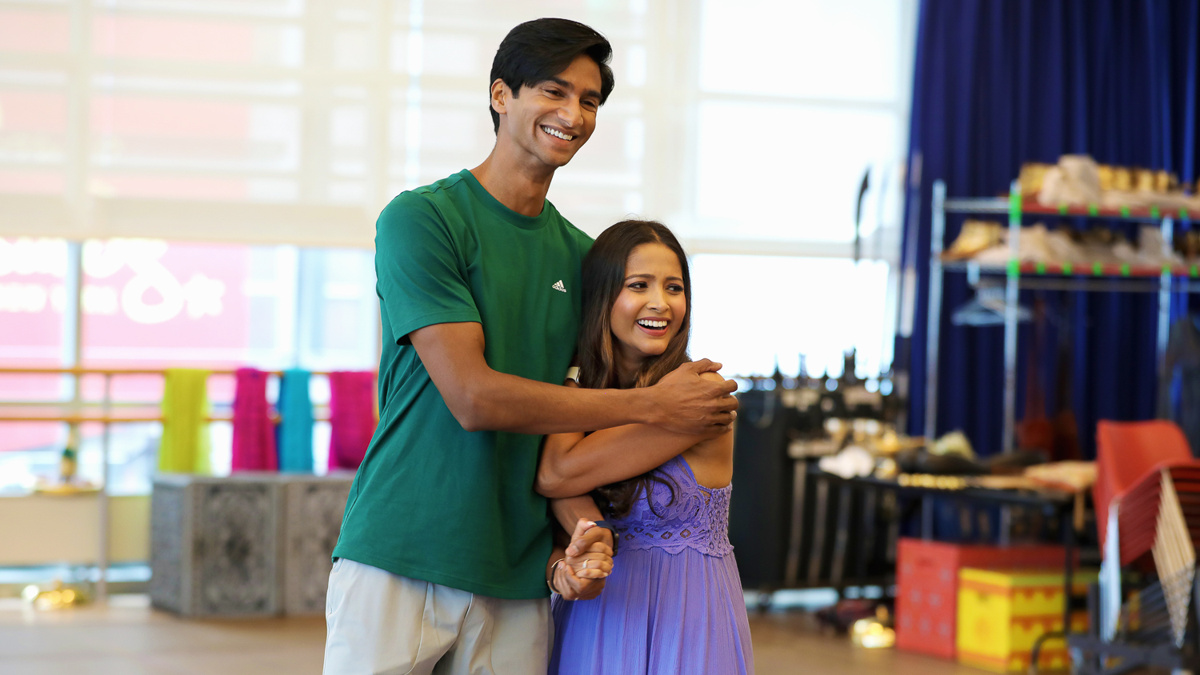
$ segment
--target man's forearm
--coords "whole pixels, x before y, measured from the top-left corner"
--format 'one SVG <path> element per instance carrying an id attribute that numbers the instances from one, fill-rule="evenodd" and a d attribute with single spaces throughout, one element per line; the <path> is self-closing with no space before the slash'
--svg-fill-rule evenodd
<path id="1" fill-rule="evenodd" d="M 427 371 L 457 421 L 468 431 L 503 431 L 532 434 L 590 431 L 624 424 L 661 421 L 665 414 L 653 395 L 645 390 L 622 390 L 576 389 L 527 379 L 493 370 L 484 359 L 484 338 L 479 324 L 457 323 L 428 326 L 410 333 L 410 339 Z"/>
<path id="2" fill-rule="evenodd" d="M 738 403 L 730 394 L 737 388 L 733 382 L 709 383 L 700 376 L 720 366 L 705 359 L 682 365 L 652 387 L 629 389 L 576 389 L 527 379 L 493 370 L 484 359 L 484 335 L 478 322 L 434 324 L 411 332 L 409 338 L 440 394 L 457 421 L 468 431 L 490 430 L 537 434 L 589 431 L 628 424 L 647 423 L 690 433 L 701 433 L 713 426 L 728 426 Z"/>
<path id="3" fill-rule="evenodd" d="M 471 403 L 458 420 L 468 431 L 489 430 L 533 434 L 547 434 L 569 432 L 590 431 L 629 424 L 648 423 L 656 419 L 654 402 L 644 389 L 582 389 L 548 384 L 493 371 L 488 375 L 471 384 L 467 398 Z"/>
<path id="4" fill-rule="evenodd" d="M 550 500 L 551 510 L 559 524 L 568 532 L 573 531 L 580 518 L 592 521 L 602 520 L 603 516 L 591 496 L 585 494 L 577 496 Z"/>
<path id="5" fill-rule="evenodd" d="M 578 531 L 580 519 L 594 522 L 602 520 L 604 516 L 590 495 L 581 495 L 562 499 L 552 499 L 550 503 L 552 512 L 559 523 L 567 532 Z M 597 535 L 600 541 L 607 545 L 611 552 L 614 542 L 611 530 L 597 528 Z M 584 551 L 577 549 L 586 543 L 572 540 L 568 545 L 565 553 L 568 557 L 581 555 Z"/>

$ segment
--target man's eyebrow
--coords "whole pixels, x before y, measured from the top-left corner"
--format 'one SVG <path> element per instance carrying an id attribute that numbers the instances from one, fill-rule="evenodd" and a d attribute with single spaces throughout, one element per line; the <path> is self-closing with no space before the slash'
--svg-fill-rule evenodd
<path id="1" fill-rule="evenodd" d="M 574 89 L 573 85 L 567 81 L 557 77 L 551 77 L 546 80 L 547 81 L 555 83 L 567 89 L 572 90 Z M 581 97 L 592 97 L 597 99 L 601 98 L 601 93 L 593 89 L 586 89 L 583 93 Z"/>

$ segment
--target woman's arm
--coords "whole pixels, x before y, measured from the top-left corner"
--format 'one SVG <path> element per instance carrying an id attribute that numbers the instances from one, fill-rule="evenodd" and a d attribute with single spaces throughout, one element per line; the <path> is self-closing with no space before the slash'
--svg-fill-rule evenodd
<path id="1" fill-rule="evenodd" d="M 712 435 L 692 435 L 673 432 L 654 425 L 632 424 L 598 431 L 586 436 L 581 433 L 549 434 L 545 440 L 535 488 L 542 495 L 553 498 L 582 495 L 597 487 L 633 477 L 651 470 Z M 726 381 L 719 374 L 709 372 L 702 374 L 702 378 L 716 382 Z"/>

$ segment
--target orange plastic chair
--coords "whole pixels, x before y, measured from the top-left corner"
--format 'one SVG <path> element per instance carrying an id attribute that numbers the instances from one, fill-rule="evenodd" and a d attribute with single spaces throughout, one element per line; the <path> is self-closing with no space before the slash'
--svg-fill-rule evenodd
<path id="1" fill-rule="evenodd" d="M 1101 420 L 1097 424 L 1097 477 L 1093 487 L 1093 495 L 1099 539 L 1102 551 L 1106 537 L 1109 506 L 1113 499 L 1123 495 L 1147 476 L 1165 466 L 1192 464 L 1194 459 L 1189 445 L 1179 426 L 1169 420 L 1155 420 L 1124 422 Z"/>

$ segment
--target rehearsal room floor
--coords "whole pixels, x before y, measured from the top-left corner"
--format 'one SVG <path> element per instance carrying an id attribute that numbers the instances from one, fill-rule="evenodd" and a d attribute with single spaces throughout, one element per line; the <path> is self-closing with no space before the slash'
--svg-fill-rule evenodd
<path id="1" fill-rule="evenodd" d="M 276 673 L 288 675 L 320 675 L 325 629 L 322 617 L 255 620 L 188 620 L 150 609 L 145 595 L 115 596 L 106 607 L 89 606 L 66 610 L 33 612 L 16 600 L 0 600 L 0 673 L 8 675 L 260 675 Z M 847 637 L 820 631 L 809 613 L 798 609 L 776 609 L 751 613 L 751 625 L 758 675 L 874 673 L 925 675 L 982 674 L 977 670 L 944 660 L 891 650 L 866 650 L 854 647 Z"/>

